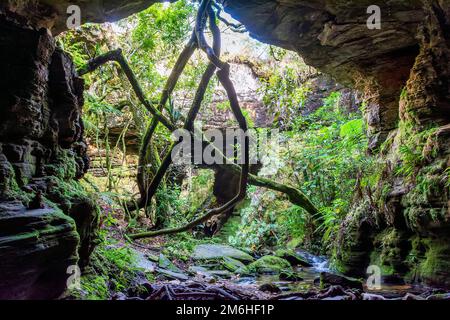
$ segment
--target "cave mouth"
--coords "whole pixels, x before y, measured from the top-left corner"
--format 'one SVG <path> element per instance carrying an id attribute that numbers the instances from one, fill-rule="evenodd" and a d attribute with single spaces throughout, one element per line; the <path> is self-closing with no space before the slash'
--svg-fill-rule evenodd
<path id="1" fill-rule="evenodd" d="M 0 249 L 0 256 L 5 262 L 0 280 L 0 298 L 13 299 L 59 298 L 92 299 L 170 299 L 215 295 L 217 299 L 236 298 L 270 299 L 284 290 L 295 297 L 358 299 L 388 299 L 394 297 L 437 298 L 434 289 L 448 287 L 448 154 L 448 72 L 445 61 L 448 56 L 447 14 L 442 4 L 412 6 L 393 4 L 398 13 L 383 31 L 367 31 L 360 23 L 341 28 L 344 16 L 341 7 L 278 5 L 269 0 L 258 8 L 258 20 L 248 14 L 255 6 L 237 0 L 209 5 L 210 1 L 155 4 L 135 2 L 131 7 L 103 8 L 105 16 L 82 18 L 96 23 L 123 15 L 129 17 L 114 23 L 86 25 L 59 34 L 55 39 L 46 28 L 63 32 L 61 4 L 45 11 L 46 4 L 14 5 L 0 13 L 2 70 L 12 78 L 2 83 L 6 93 L 1 100 L 8 114 L 0 124 L 0 150 L 1 180 L 0 217 L 7 247 Z M 214 148 L 231 148 L 231 158 L 241 155 L 248 161 L 246 137 L 223 138 L 228 129 L 253 130 L 258 136 L 254 149 L 262 152 L 259 161 L 223 163 L 197 162 L 193 154 L 187 162 L 173 163 L 173 132 L 182 127 L 195 136 L 194 124 L 211 142 L 190 140 L 203 157 L 224 158 Z M 208 284 L 210 280 L 236 288 L 224 290 Z M 183 282 L 194 279 L 203 283 L 197 288 Z M 97 4 L 81 8 L 90 14 Z M 168 286 L 166 279 L 182 282 Z M 300 40 L 292 36 L 298 32 L 304 35 Z M 139 290 L 153 288 L 146 295 Z M 413 20 L 403 13 L 416 14 Z"/>

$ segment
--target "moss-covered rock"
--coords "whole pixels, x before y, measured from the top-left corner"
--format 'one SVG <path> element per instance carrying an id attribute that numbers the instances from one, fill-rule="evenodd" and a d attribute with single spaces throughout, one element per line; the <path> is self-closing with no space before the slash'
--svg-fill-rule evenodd
<path id="1" fill-rule="evenodd" d="M 369 199 L 365 198 L 360 203 L 356 204 L 350 213 L 346 217 L 341 225 L 341 229 L 336 244 L 333 249 L 333 253 L 331 261 L 332 266 L 341 273 L 359 277 L 365 276 L 365 267 L 370 263 L 370 254 L 373 249 L 373 239 L 377 224 L 376 219 L 376 212 L 371 205 Z"/>
<path id="2" fill-rule="evenodd" d="M 320 275 L 320 285 L 323 289 L 324 288 L 331 285 L 337 285 L 341 286 L 345 288 L 353 288 L 361 290 L 363 289 L 363 286 L 361 281 L 357 279 L 340 275 L 330 273 L 326 272 L 322 272 Z"/>
<path id="3" fill-rule="evenodd" d="M 0 299 L 49 299 L 57 298 L 66 288 L 66 282 L 69 275 L 67 271 L 70 266 L 76 266 L 78 259 L 77 248 L 79 244 L 79 236 L 76 230 L 75 221 L 57 208 L 49 208 L 29 210 L 17 201 L 0 203 L 0 226 L 2 231 L 0 235 L 0 273 Z"/>
<path id="4" fill-rule="evenodd" d="M 312 266 L 308 261 L 301 256 L 297 254 L 294 250 L 282 249 L 278 249 L 275 253 L 276 256 L 286 260 L 293 266 L 297 266 L 310 267 Z"/>
<path id="5" fill-rule="evenodd" d="M 141 253 L 134 250 L 126 245 L 119 245 L 115 240 L 108 238 L 104 238 L 99 246 L 95 248 L 90 262 L 81 278 L 80 288 L 72 288 L 67 294 L 78 299 L 89 300 L 103 300 L 110 299 L 117 292 L 128 292 L 132 291 L 132 295 L 138 296 L 139 292 L 148 293 L 147 283 L 149 278 L 153 277 L 152 270 L 146 270 L 147 266 L 139 260 L 144 259 Z"/>
<path id="6" fill-rule="evenodd" d="M 417 254 L 415 268 L 412 268 L 416 280 L 422 281 L 434 285 L 450 287 L 450 278 L 449 280 L 450 272 L 450 239 L 445 236 L 441 238 L 431 238 L 433 239 L 426 238 L 418 241 L 415 253 Z"/>
<path id="7" fill-rule="evenodd" d="M 279 257 L 273 256 L 264 256 L 245 267 L 245 271 L 255 274 L 268 274 L 279 273 L 283 271 L 283 270 L 292 271 L 291 264 L 286 260 Z"/>
<path id="8" fill-rule="evenodd" d="M 384 282 L 402 282 L 402 277 L 408 269 L 405 262 L 410 249 L 409 238 L 405 232 L 399 231 L 394 228 L 388 228 L 376 236 L 374 240 L 374 250 L 371 254 L 371 258 L 370 265 L 375 265 L 380 267 L 381 271 L 381 275 L 383 278 Z"/>
<path id="9" fill-rule="evenodd" d="M 222 265 L 228 270 L 232 272 L 236 272 L 238 269 L 246 267 L 245 266 L 241 261 L 228 257 L 224 257 L 222 260 Z"/>
<path id="10" fill-rule="evenodd" d="M 203 260 L 220 259 L 226 257 L 232 258 L 241 261 L 245 262 L 249 262 L 254 261 L 254 258 L 247 253 L 227 245 L 207 244 L 203 244 L 195 247 L 192 257 L 195 260 Z"/>

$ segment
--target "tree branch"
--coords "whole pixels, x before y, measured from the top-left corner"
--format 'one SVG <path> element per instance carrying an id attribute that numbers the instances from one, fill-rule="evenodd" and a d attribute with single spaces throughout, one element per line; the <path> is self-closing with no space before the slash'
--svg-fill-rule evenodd
<path id="1" fill-rule="evenodd" d="M 139 84 L 135 75 L 128 63 L 124 57 L 121 49 L 117 49 L 106 53 L 95 58 L 91 60 L 82 68 L 77 72 L 81 76 L 94 71 L 104 64 L 114 61 L 118 63 L 124 72 L 128 79 L 136 95 L 140 101 L 153 116 L 157 118 L 159 122 L 163 123 L 170 131 L 174 131 L 176 129 L 174 125 L 171 121 L 167 118 L 148 101 L 144 94 L 142 89 Z"/>

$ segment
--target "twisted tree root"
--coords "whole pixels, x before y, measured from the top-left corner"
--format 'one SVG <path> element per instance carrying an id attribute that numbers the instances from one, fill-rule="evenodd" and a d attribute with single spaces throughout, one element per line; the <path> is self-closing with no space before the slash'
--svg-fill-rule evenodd
<path id="1" fill-rule="evenodd" d="M 211 0 L 203 0 L 198 13 L 195 31 L 197 38 L 199 47 L 206 53 L 210 62 L 208 69 L 205 75 L 209 76 L 208 71 L 211 71 L 211 77 L 207 80 L 209 81 L 215 71 L 216 67 L 220 69 L 217 73 L 219 80 L 227 93 L 232 111 L 238 123 L 240 128 L 243 132 L 247 132 L 248 128 L 246 120 L 239 105 L 237 95 L 229 75 L 230 68 L 228 64 L 222 62 L 217 54 L 216 48 L 209 47 L 204 36 L 204 26 L 205 16 L 208 15 L 211 29 L 214 39 L 220 38 L 220 32 L 217 27 L 215 20 L 216 16 L 214 11 L 211 6 Z M 236 196 L 224 205 L 220 207 L 208 210 L 206 214 L 183 226 L 178 228 L 172 228 L 137 234 L 130 236 L 131 240 L 146 237 L 153 237 L 159 235 L 178 233 L 188 230 L 218 214 L 222 213 L 231 209 L 245 199 L 250 165 L 249 146 L 249 137 L 245 134 L 244 143 L 244 156 L 242 168 L 240 175 L 240 183 L 239 190 Z M 200 99 L 198 104 L 194 103 L 189 113 L 187 121 L 184 128 L 192 132 L 193 126 L 193 122 L 197 116 L 207 85 L 203 88 L 201 83 L 199 87 L 200 93 L 203 89 L 202 95 L 198 97 Z M 166 170 L 171 161 L 171 152 L 175 146 L 173 143 L 170 153 L 164 160 L 160 169 L 154 179 L 159 176 L 160 170 Z M 152 188 L 154 185 L 153 180 L 149 190 L 154 192 Z M 154 184 L 160 184 L 157 180 Z"/>
<path id="2" fill-rule="evenodd" d="M 240 108 L 234 87 L 229 77 L 229 65 L 220 60 L 220 31 L 215 22 L 216 14 L 212 8 L 210 0 L 203 0 L 198 13 L 194 34 L 185 49 L 180 56 L 165 86 L 158 108 L 154 107 L 146 98 L 133 72 L 124 58 L 121 50 L 114 50 L 91 60 L 78 74 L 82 75 L 91 72 L 109 61 L 116 61 L 121 66 L 138 98 L 141 102 L 154 116 L 144 138 L 141 156 L 146 151 L 144 146 L 149 144 L 154 131 L 158 123 L 162 123 L 166 128 L 173 132 L 176 128 L 174 124 L 161 113 L 188 61 L 198 45 L 207 55 L 210 63 L 201 80 L 192 106 L 184 124 L 184 130 L 194 131 L 193 124 L 198 114 L 207 87 L 217 67 L 219 69 L 217 75 L 228 96 L 232 110 L 239 124 L 240 129 L 247 132 L 247 125 L 246 120 Z M 241 167 L 229 161 L 223 163 L 230 163 L 223 168 L 240 175 L 240 185 L 238 194 L 231 200 L 223 206 L 209 210 L 206 214 L 181 227 L 137 234 L 128 236 L 133 239 L 183 232 L 188 230 L 218 214 L 228 211 L 245 198 L 247 183 L 281 192 L 286 194 L 291 202 L 303 208 L 314 217 L 317 217 L 318 210 L 308 198 L 299 189 L 249 174 L 249 138 L 245 135 L 244 148 L 244 165 Z M 136 203 L 127 204 L 127 210 L 132 211 L 144 207 L 148 201 L 153 197 L 161 181 L 172 162 L 171 155 L 176 143 L 173 143 L 146 191 L 144 196 Z M 208 17 L 210 22 L 210 28 L 213 34 L 214 44 L 212 49 L 206 42 L 203 31 Z M 201 134 L 203 142 L 211 146 L 223 159 L 227 159 L 214 145 L 204 139 L 203 134 Z M 142 176 L 140 180 L 140 191 L 145 190 Z"/>
<path id="3" fill-rule="evenodd" d="M 208 86 L 213 76 L 216 69 L 214 64 L 210 63 L 203 75 L 199 85 L 193 102 L 185 121 L 183 128 L 188 131 L 193 132 L 194 122 L 197 117 Z M 171 145 L 157 172 L 153 178 L 144 197 L 139 200 L 136 208 L 135 203 L 130 203 L 126 210 L 130 211 L 144 207 L 148 200 L 152 198 L 156 192 L 161 181 L 172 162 L 172 153 L 178 142 L 171 143 Z M 177 64 L 178 68 L 176 73 L 172 78 L 172 84 L 168 86 L 171 90 L 167 90 L 165 99 L 167 100 L 168 94 L 174 87 L 176 82 L 173 82 L 178 79 L 188 60 L 188 54 L 193 55 L 189 51 L 183 55 Z M 220 31 L 217 26 L 214 19 L 210 19 L 210 27 L 213 33 L 214 50 L 215 54 L 220 55 L 221 44 L 220 35 Z M 199 13 L 198 20 L 204 21 L 204 19 Z M 212 10 L 208 14 L 215 14 Z M 196 38 L 198 38 L 197 33 L 199 32 L 195 31 Z M 199 27 L 204 28 L 203 23 Z"/>
<path id="4" fill-rule="evenodd" d="M 123 54 L 121 49 L 117 49 L 106 53 L 95 58 L 89 61 L 82 69 L 78 70 L 78 74 L 81 76 L 94 71 L 104 64 L 114 61 L 118 63 L 124 72 L 132 87 L 136 95 L 140 101 L 146 108 L 154 117 L 171 131 L 173 131 L 176 129 L 175 125 L 158 110 L 148 101 L 134 73 L 130 67 Z"/>
<path id="5" fill-rule="evenodd" d="M 194 32 L 191 38 L 180 55 L 164 87 L 157 109 L 162 112 L 180 77 L 190 59 L 195 51 L 197 44 L 195 33 Z M 153 117 L 149 126 L 148 127 L 144 136 L 140 150 L 137 175 L 137 181 L 141 199 L 138 203 L 147 203 L 149 199 L 146 195 L 148 191 L 148 186 L 145 185 L 145 175 L 147 163 L 147 154 L 152 137 L 157 127 L 159 122 L 157 118 Z M 132 204 L 128 206 L 132 209 Z"/>

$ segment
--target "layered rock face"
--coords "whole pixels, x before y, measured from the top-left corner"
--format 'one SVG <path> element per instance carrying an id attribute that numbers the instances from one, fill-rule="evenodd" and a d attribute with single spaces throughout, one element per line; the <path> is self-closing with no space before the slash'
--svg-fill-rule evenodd
<path id="1" fill-rule="evenodd" d="M 398 128 L 391 132 L 381 151 L 378 167 L 374 172 L 377 181 L 372 187 L 375 192 L 356 202 L 354 211 L 350 213 L 343 225 L 338 254 L 343 271 L 359 275 L 365 274 L 362 266 L 371 264 L 380 266 L 383 275 L 388 280 L 420 282 L 441 286 L 450 286 L 450 179 L 449 175 L 450 159 L 450 67 L 448 62 L 450 58 L 450 16 L 449 7 L 437 2 L 425 3 L 426 18 L 419 29 L 420 52 L 416 59 L 408 81 L 400 97 Z"/>
<path id="2" fill-rule="evenodd" d="M 0 299 L 55 298 L 66 289 L 67 269 L 70 265 L 85 264 L 91 252 L 96 223 L 96 213 L 95 203 L 83 191 L 76 182 L 89 167 L 85 144 L 82 137 L 83 127 L 80 117 L 83 103 L 83 81 L 75 75 L 73 64 L 66 54 L 56 48 L 53 38 L 46 29 L 36 30 L 12 15 L 0 14 L 0 71 L 1 75 L 0 86 L 2 92 L 0 96 L 1 116 L 0 123 Z"/>
<path id="3" fill-rule="evenodd" d="M 365 173 L 365 179 L 370 181 L 363 199 L 355 199 L 355 206 L 343 223 L 334 255 L 336 266 L 343 272 L 364 277 L 368 265 L 378 265 L 386 281 L 422 281 L 430 284 L 450 286 L 450 210 L 449 191 L 450 141 L 449 128 L 450 102 L 449 71 L 450 3 L 446 1 L 378 1 L 382 15 L 381 30 L 368 30 L 366 10 L 372 1 L 319 1 L 223 0 L 223 4 L 234 17 L 244 23 L 256 38 L 299 52 L 307 63 L 364 92 L 370 149 L 377 161 L 371 172 Z"/>

